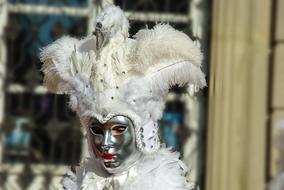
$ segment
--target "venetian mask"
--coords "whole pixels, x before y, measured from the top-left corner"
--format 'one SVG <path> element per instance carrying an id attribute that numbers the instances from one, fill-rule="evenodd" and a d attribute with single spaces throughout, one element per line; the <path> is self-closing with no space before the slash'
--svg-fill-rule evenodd
<path id="1" fill-rule="evenodd" d="M 134 126 L 131 120 L 124 116 L 115 116 L 109 120 L 105 123 L 101 123 L 94 118 L 90 123 L 88 129 L 89 139 L 92 150 L 95 155 L 99 160 L 103 168 L 109 173 L 116 173 L 125 170 L 125 168 L 130 167 L 138 158 L 142 154 L 136 149 L 135 138 L 135 131 Z"/>

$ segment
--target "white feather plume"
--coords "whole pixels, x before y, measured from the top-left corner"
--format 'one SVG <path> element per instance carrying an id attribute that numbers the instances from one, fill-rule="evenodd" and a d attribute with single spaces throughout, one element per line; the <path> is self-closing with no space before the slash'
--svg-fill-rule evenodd
<path id="1" fill-rule="evenodd" d="M 57 93 L 62 91 L 58 88 L 60 83 L 62 84 L 66 84 L 67 86 L 67 81 L 70 76 L 70 68 L 69 64 L 70 56 L 74 50 L 74 48 L 79 41 L 77 39 L 69 37 L 64 37 L 59 39 L 50 45 L 44 48 L 42 52 L 41 51 L 40 59 L 43 63 L 42 70 L 44 73 L 44 83 L 48 89 L 49 91 Z"/>
<path id="2" fill-rule="evenodd" d="M 205 76 L 203 72 L 201 71 L 200 67 L 195 65 L 188 61 L 180 61 L 182 62 L 177 62 L 169 63 L 168 65 L 164 64 L 163 63 L 164 67 L 158 68 L 155 71 L 152 67 L 151 71 L 147 71 L 147 77 L 151 78 L 153 88 L 156 89 L 165 90 L 163 91 L 168 90 L 171 86 L 176 85 L 183 86 L 188 83 L 196 85 L 202 87 L 206 86 Z"/>
<path id="3" fill-rule="evenodd" d="M 158 88 L 160 90 L 166 90 L 175 84 L 182 85 L 188 83 L 194 84 L 203 87 L 206 85 L 205 76 L 201 70 L 202 54 L 200 50 L 186 34 L 176 30 L 169 25 L 165 24 L 160 24 L 151 29 L 140 30 L 135 36 L 136 41 L 129 57 L 129 62 L 133 64 L 133 70 L 144 74 L 151 79 L 154 88 Z"/>
<path id="4" fill-rule="evenodd" d="M 95 60 L 95 55 L 94 51 L 91 51 L 87 53 L 83 53 L 79 54 L 77 52 L 73 51 L 70 58 L 70 66 L 71 76 L 75 77 L 79 75 L 85 76 L 84 77 L 88 80 L 90 79 L 93 71 L 93 60 Z"/>
<path id="5" fill-rule="evenodd" d="M 56 93 L 64 93 L 63 89 L 66 90 L 66 87 L 70 85 L 68 81 L 74 76 L 75 72 L 79 72 L 89 78 L 91 70 L 92 71 L 90 63 L 94 58 L 94 43 L 94 37 L 88 37 L 82 40 L 80 40 L 67 36 L 66 36 L 57 40 L 53 43 L 43 49 L 40 55 L 40 59 L 43 63 L 42 68 L 43 73 L 44 71 L 44 83 L 47 87 L 49 91 Z M 89 53 L 87 52 L 92 51 Z"/>

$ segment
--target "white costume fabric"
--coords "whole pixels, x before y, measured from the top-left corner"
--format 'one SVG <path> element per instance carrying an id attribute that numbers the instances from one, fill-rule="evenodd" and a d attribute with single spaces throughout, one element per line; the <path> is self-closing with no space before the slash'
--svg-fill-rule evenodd
<path id="1" fill-rule="evenodd" d="M 166 24 L 160 24 L 151 29 L 140 30 L 131 40 L 128 36 L 129 22 L 121 10 L 114 6 L 109 6 L 100 13 L 97 18 L 97 23 L 100 23 L 100 32 L 80 40 L 69 37 L 63 37 L 42 50 L 41 57 L 43 63 L 44 80 L 45 84 L 50 91 L 56 93 L 64 93 L 70 96 L 70 106 L 78 115 L 84 127 L 88 126 L 89 118 L 92 117 L 103 123 L 117 115 L 122 115 L 130 118 L 134 125 L 136 134 L 135 138 L 136 146 L 144 155 L 135 164 L 119 174 L 113 175 L 107 175 L 97 167 L 95 155 L 90 150 L 91 158 L 84 162 L 75 174 L 70 173 L 63 183 L 66 189 L 91 189 L 106 190 L 159 189 L 168 190 L 189 188 L 184 176 L 185 172 L 183 164 L 178 159 L 178 155 L 166 149 L 161 147 L 158 132 L 158 121 L 162 116 L 166 96 L 170 87 L 174 85 L 181 85 L 193 84 L 203 88 L 206 84 L 204 75 L 201 70 L 202 54 L 200 50 L 187 35 L 174 29 Z M 125 180 L 118 180 L 125 177 Z"/>
<path id="2" fill-rule="evenodd" d="M 75 174 L 71 172 L 67 173 L 67 174 L 63 181 L 63 184 L 66 189 L 75 190 L 79 189 L 90 190 L 101 190 L 105 189 L 110 190 L 149 190 L 147 189 L 156 190 L 180 190 L 191 189 L 194 187 L 190 182 L 186 181 L 185 174 L 186 176 L 186 168 L 183 164 L 179 159 L 177 153 L 171 153 L 168 149 L 163 148 L 158 150 L 155 154 L 145 155 L 132 167 L 128 170 L 117 175 L 107 176 L 100 176 L 93 172 L 97 167 L 93 158 L 85 160 Z"/>

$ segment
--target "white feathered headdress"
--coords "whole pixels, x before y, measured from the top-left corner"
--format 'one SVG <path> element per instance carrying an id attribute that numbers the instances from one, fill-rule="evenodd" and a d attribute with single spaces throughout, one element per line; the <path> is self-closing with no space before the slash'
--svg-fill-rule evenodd
<path id="1" fill-rule="evenodd" d="M 90 119 L 88 119 L 94 117 L 101 122 L 105 122 L 116 115 L 123 115 L 128 117 L 133 121 L 136 131 L 136 143 L 138 148 L 144 152 L 152 152 L 156 150 L 160 147 L 158 135 L 158 130 L 157 121 L 161 119 L 167 93 L 170 87 L 174 85 L 178 85 L 193 84 L 203 88 L 206 84 L 205 77 L 201 70 L 202 54 L 200 50 L 189 37 L 185 34 L 176 30 L 169 25 L 165 24 L 158 24 L 152 29 L 145 29 L 141 30 L 135 35 L 133 39 L 128 38 L 128 34 L 129 22 L 119 7 L 109 6 L 100 13 L 97 19 L 94 35 L 89 36 L 81 40 L 79 40 L 69 37 L 63 37 L 52 44 L 44 48 L 41 54 L 41 60 L 43 63 L 44 80 L 45 84 L 50 91 L 56 93 L 64 93 L 69 95 L 71 108 L 76 111 L 81 120 L 83 125 L 87 125 Z"/>

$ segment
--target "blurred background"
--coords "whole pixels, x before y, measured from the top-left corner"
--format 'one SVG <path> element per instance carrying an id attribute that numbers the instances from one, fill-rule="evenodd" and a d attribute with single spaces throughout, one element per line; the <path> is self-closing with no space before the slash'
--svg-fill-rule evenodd
<path id="1" fill-rule="evenodd" d="M 235 1 L 215 0 L 52 0 L 0 0 L 0 88 L 0 179 L 0 190 L 53 190 L 61 189 L 60 180 L 69 166 L 78 164 L 83 157 L 88 156 L 87 149 L 78 118 L 67 107 L 68 96 L 49 94 L 42 84 L 41 64 L 38 57 L 41 48 L 64 35 L 68 35 L 80 38 L 93 32 L 96 16 L 106 4 L 112 3 L 121 7 L 130 19 L 130 35 L 132 36 L 140 29 L 153 26 L 157 23 L 169 23 L 177 29 L 186 33 L 193 39 L 197 41 L 204 54 L 203 70 L 207 76 L 208 87 L 200 91 L 194 86 L 187 88 L 173 87 L 169 95 L 163 117 L 160 123 L 161 136 L 164 143 L 175 150 L 181 152 L 181 158 L 191 170 L 188 177 L 195 183 L 196 190 L 261 190 L 268 189 L 271 180 L 281 173 L 278 150 L 274 146 L 274 140 L 278 133 L 274 127 L 284 118 L 284 39 L 284 28 L 281 22 L 284 18 L 284 0 L 241 0 Z"/>

